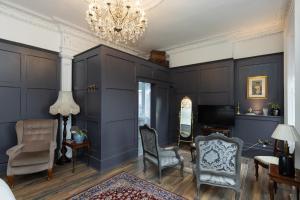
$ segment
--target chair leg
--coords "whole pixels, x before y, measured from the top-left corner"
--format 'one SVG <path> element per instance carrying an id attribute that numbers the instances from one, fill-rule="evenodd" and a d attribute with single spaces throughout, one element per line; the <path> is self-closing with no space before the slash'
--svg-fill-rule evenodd
<path id="1" fill-rule="evenodd" d="M 143 172 L 146 173 L 146 161 L 144 157 L 143 160 Z"/>
<path id="2" fill-rule="evenodd" d="M 14 187 L 14 176 L 13 175 L 11 176 L 7 176 L 8 185 L 12 188 Z"/>
<path id="3" fill-rule="evenodd" d="M 200 200 L 200 185 L 196 187 L 198 188 L 196 189 L 197 191 L 196 190 L 196 195 L 194 199 L 196 200 Z"/>
<path id="4" fill-rule="evenodd" d="M 258 170 L 259 166 L 258 165 L 258 161 L 256 160 L 254 160 L 255 166 L 255 171 L 256 181 L 258 181 Z"/>
<path id="5" fill-rule="evenodd" d="M 48 169 L 48 180 L 51 180 L 53 176 L 53 172 L 52 168 L 50 169 Z"/>
<path id="6" fill-rule="evenodd" d="M 235 195 L 235 200 L 239 200 L 240 198 L 240 192 L 236 192 Z"/>
<path id="7" fill-rule="evenodd" d="M 161 184 L 161 180 L 162 172 L 161 168 L 159 166 L 158 172 L 159 180 L 159 184 Z"/>
<path id="8" fill-rule="evenodd" d="M 180 171 L 181 177 L 184 177 L 184 172 L 183 171 L 184 167 L 184 163 L 182 161 L 181 166 L 181 167 Z"/>

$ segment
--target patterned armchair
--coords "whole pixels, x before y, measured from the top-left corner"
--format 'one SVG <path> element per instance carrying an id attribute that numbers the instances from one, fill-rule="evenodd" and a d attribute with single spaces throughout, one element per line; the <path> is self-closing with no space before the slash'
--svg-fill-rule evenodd
<path id="1" fill-rule="evenodd" d="M 194 174 L 196 178 L 197 186 L 197 195 L 195 199 L 200 199 L 200 185 L 204 184 L 221 187 L 232 189 L 236 192 L 235 199 L 239 199 L 240 193 L 240 176 L 241 160 L 241 156 L 243 141 L 238 138 L 229 138 L 221 134 L 214 133 L 208 136 L 197 136 L 195 139 L 196 149 L 197 153 L 196 158 L 196 163 L 194 167 Z"/>
<path id="2" fill-rule="evenodd" d="M 158 167 L 159 183 L 161 180 L 161 174 L 163 169 L 169 167 L 173 167 L 179 165 L 181 165 L 181 175 L 183 178 L 183 170 L 184 166 L 183 159 L 178 153 L 178 147 L 172 147 L 160 148 L 158 144 L 158 136 L 156 130 L 147 126 L 148 125 L 144 125 L 139 127 L 142 141 L 143 150 L 143 154 L 144 172 L 146 172 L 146 161 L 150 162 Z"/>

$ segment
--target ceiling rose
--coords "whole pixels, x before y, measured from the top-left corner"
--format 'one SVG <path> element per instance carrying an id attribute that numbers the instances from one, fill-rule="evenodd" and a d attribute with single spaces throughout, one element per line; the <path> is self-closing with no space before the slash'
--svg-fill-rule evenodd
<path id="1" fill-rule="evenodd" d="M 88 11 L 87 9 L 86 19 L 91 29 L 96 35 L 102 39 L 107 40 L 111 42 L 118 43 L 123 43 L 127 44 L 129 42 L 134 43 L 142 36 L 145 31 L 147 25 L 147 21 L 145 17 L 145 13 L 140 0 L 87 0 L 89 4 Z"/>

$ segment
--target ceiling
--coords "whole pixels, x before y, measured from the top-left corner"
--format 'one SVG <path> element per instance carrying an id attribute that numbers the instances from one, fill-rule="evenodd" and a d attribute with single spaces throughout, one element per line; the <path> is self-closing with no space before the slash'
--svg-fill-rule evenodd
<path id="1" fill-rule="evenodd" d="M 282 23 L 290 0 L 143 0 L 147 9 L 146 14 L 148 18 L 148 27 L 144 36 L 139 42 L 136 47 L 140 50 L 147 52 L 153 49 L 168 49 L 175 46 L 230 32 L 241 31 L 260 28 L 275 24 Z M 88 6 L 85 0 L 11 0 L 9 1 L 49 17 L 56 17 L 77 25 L 78 26 L 88 29 L 87 23 L 85 21 L 85 12 Z"/>

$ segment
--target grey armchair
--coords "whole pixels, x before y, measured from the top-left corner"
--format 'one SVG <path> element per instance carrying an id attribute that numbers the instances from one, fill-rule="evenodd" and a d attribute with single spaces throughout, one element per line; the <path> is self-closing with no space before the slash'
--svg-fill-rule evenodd
<path id="1" fill-rule="evenodd" d="M 214 133 L 208 136 L 196 136 L 195 141 L 197 154 L 196 155 L 196 163 L 194 167 L 194 174 L 196 178 L 197 186 L 197 194 L 195 199 L 200 199 L 200 186 L 204 184 L 221 187 L 232 189 L 236 192 L 235 199 L 239 199 L 240 195 L 240 179 L 241 159 L 241 155 L 243 143 L 242 139 L 236 138 L 229 138 L 221 134 Z"/>
<path id="2" fill-rule="evenodd" d="M 33 173 L 45 170 L 48 170 L 48 180 L 50 180 L 52 176 L 52 171 L 54 159 L 54 152 L 56 148 L 56 139 L 58 124 L 57 120 L 24 120 L 16 122 L 16 128 L 18 143 L 17 145 L 7 150 L 7 154 L 9 157 L 7 168 L 7 176 L 8 182 L 11 187 L 13 186 L 13 176 L 16 175 Z"/>
<path id="3" fill-rule="evenodd" d="M 158 144 L 158 135 L 155 129 L 149 127 L 149 126 L 145 125 L 139 127 L 142 141 L 143 151 L 143 155 L 144 171 L 145 173 L 147 168 L 146 163 L 146 161 L 150 162 L 158 167 L 158 169 L 159 183 L 161 180 L 162 170 L 168 167 L 173 167 L 179 165 L 181 165 L 181 175 L 183 178 L 183 167 L 184 169 L 183 157 L 178 154 L 178 147 L 172 147 L 160 148 Z"/>

